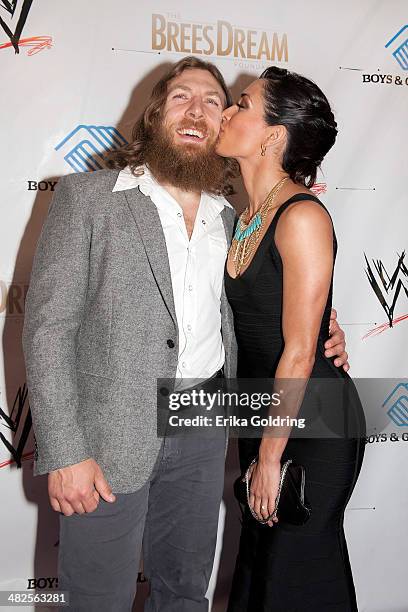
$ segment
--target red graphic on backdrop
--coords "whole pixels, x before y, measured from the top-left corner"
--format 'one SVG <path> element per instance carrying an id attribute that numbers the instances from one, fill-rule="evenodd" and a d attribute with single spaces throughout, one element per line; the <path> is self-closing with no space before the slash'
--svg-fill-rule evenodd
<path id="1" fill-rule="evenodd" d="M 52 36 L 35 36 L 28 38 L 21 39 L 17 42 L 18 47 L 29 47 L 29 50 L 27 51 L 27 55 L 31 56 L 46 48 L 51 48 L 52 44 Z M 6 48 L 11 47 L 15 47 L 14 43 L 8 42 L 9 43 L 0 44 L 0 50 Z"/>
<path id="2" fill-rule="evenodd" d="M 327 191 L 327 184 L 322 182 L 318 183 L 315 183 L 311 188 L 311 190 L 315 195 L 317 197 L 323 193 L 326 193 Z"/>
<path id="3" fill-rule="evenodd" d="M 372 336 L 377 335 L 383 332 L 401 322 L 404 320 L 408 319 L 408 314 L 406 314 L 397 317 L 393 319 L 392 320 L 391 324 L 388 322 L 386 322 L 377 326 L 362 337 L 362 339 L 365 339 Z"/>

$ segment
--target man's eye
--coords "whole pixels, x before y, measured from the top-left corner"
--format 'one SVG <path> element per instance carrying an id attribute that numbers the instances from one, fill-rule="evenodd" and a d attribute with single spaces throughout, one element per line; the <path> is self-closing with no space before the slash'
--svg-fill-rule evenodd
<path id="1" fill-rule="evenodd" d="M 217 100 L 213 99 L 209 98 L 211 99 L 208 99 L 208 102 L 216 106 L 217 107 L 219 107 L 219 104 Z"/>

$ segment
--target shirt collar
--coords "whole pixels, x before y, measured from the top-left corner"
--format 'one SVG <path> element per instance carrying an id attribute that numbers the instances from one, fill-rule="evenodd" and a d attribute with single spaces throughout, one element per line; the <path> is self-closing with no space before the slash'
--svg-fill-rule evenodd
<path id="1" fill-rule="evenodd" d="M 120 171 L 112 191 L 113 192 L 126 190 L 138 187 L 145 196 L 151 196 L 156 188 L 160 188 L 163 189 L 152 174 L 150 170 L 144 165 L 137 167 L 136 172 L 140 171 L 142 173 L 138 176 L 135 176 L 131 171 L 129 165 Z M 202 192 L 201 200 L 212 204 L 212 206 L 216 208 L 217 213 L 222 211 L 223 207 L 233 208 L 233 207 L 224 196 L 218 196 Z"/>

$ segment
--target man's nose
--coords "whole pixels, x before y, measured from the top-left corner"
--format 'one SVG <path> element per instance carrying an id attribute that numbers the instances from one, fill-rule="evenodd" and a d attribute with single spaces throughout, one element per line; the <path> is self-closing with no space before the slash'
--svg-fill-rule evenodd
<path id="1" fill-rule="evenodd" d="M 202 101 L 197 97 L 193 97 L 186 111 L 186 115 L 195 119 L 201 118 L 204 114 Z"/>

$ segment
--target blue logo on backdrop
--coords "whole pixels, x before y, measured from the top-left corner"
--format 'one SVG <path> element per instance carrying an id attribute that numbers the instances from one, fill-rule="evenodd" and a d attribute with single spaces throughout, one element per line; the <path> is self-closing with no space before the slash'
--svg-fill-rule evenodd
<path id="1" fill-rule="evenodd" d="M 393 422 L 398 426 L 408 426 L 408 383 L 399 383 L 394 389 L 384 402 L 382 407 L 387 409 L 387 413 Z"/>
<path id="2" fill-rule="evenodd" d="M 65 160 L 75 172 L 92 171 L 104 168 L 104 154 L 127 144 L 126 139 L 120 134 L 116 128 L 109 126 L 105 126 L 85 125 L 81 124 L 69 133 L 55 148 L 56 151 L 63 151 Z"/>
<path id="3" fill-rule="evenodd" d="M 385 48 L 392 48 L 396 47 L 392 54 L 400 66 L 404 70 L 408 70 L 408 37 L 406 33 L 405 33 L 408 28 L 408 25 L 404 25 L 388 42 L 385 46 Z"/>

